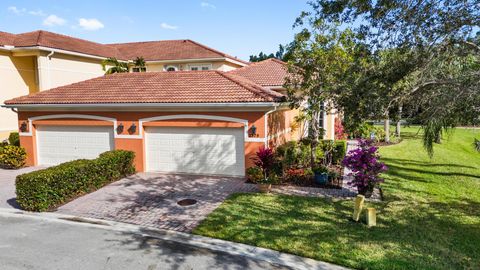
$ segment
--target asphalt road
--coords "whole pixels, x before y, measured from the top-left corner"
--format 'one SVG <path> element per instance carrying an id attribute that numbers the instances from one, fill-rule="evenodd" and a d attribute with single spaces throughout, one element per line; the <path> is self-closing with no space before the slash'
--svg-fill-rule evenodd
<path id="1" fill-rule="evenodd" d="M 73 222 L 59 222 L 19 215 L 10 217 L 0 216 L 0 269 L 5 270 L 16 269 L 28 269 L 43 270 L 66 269 L 71 270 L 80 269 L 84 270 L 91 269 L 139 270 L 176 269 L 182 270 L 199 269 L 288 269 L 245 257 L 210 250 L 144 236 L 138 234 L 115 231 Z"/>

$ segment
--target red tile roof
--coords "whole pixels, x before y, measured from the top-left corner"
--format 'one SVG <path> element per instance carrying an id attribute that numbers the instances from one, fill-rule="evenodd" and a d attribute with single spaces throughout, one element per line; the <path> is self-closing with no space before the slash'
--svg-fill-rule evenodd
<path id="1" fill-rule="evenodd" d="M 0 31 L 0 45 L 13 45 L 13 42 L 15 38 L 15 35 L 10 33 Z"/>
<path id="2" fill-rule="evenodd" d="M 13 34 L 4 32 L 0 32 L 0 45 L 12 45 L 16 47 L 23 47 L 40 46 L 70 51 L 104 57 L 115 57 L 122 60 L 133 60 L 137 57 L 143 57 L 146 61 L 165 60 L 194 59 L 213 58 L 229 58 L 247 64 L 246 62 L 193 41 L 189 40 L 174 40 L 110 44 L 103 44 L 46 31 L 40 30 L 36 31 L 18 34 Z"/>
<path id="3" fill-rule="evenodd" d="M 125 43 L 109 44 L 107 45 L 118 49 L 125 58 L 134 59 L 138 56 L 142 56 L 145 60 L 150 61 L 172 60 L 181 59 L 219 58 L 230 58 L 241 62 L 245 62 L 234 57 L 193 41 L 191 40 L 167 40 L 163 41 L 153 41 L 141 42 Z"/>
<path id="4" fill-rule="evenodd" d="M 15 38 L 13 44 L 7 44 L 17 47 L 22 47 L 41 46 L 51 48 L 59 49 L 81 53 L 104 57 L 115 57 L 121 59 L 128 60 L 123 57 L 115 47 L 89 41 L 60 34 L 39 30 L 40 31 L 29 32 L 15 35 Z"/>
<path id="5" fill-rule="evenodd" d="M 285 79 L 288 75 L 287 64 L 284 62 L 274 58 L 272 58 L 259 62 L 252 63 L 248 66 L 233 70 L 228 73 L 238 75 L 248 79 L 259 85 L 264 86 L 281 86 L 285 83 Z"/>
<path id="6" fill-rule="evenodd" d="M 244 78 L 219 71 L 180 71 L 176 72 L 123 73 L 108 75 L 76 83 L 5 101 L 6 105 L 21 104 L 82 104 L 105 103 L 227 103 L 250 102 L 271 102 L 283 100 L 283 96 L 277 92 L 266 89 Z"/>

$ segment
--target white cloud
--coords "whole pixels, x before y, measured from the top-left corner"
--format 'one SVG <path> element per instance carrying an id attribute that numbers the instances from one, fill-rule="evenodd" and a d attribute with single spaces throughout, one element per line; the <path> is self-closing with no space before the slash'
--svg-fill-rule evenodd
<path id="1" fill-rule="evenodd" d="M 171 25 L 166 23 L 161 23 L 161 28 L 166 29 L 173 30 L 178 29 L 178 26 Z"/>
<path id="2" fill-rule="evenodd" d="M 216 6 L 210 3 L 206 2 L 201 2 L 201 7 L 206 8 L 216 9 Z"/>
<path id="3" fill-rule="evenodd" d="M 60 26 L 65 24 L 66 22 L 66 20 L 57 16 L 52 14 L 53 15 L 50 15 L 46 18 L 43 21 L 43 25 L 48 26 Z"/>
<path id="4" fill-rule="evenodd" d="M 41 16 L 43 17 L 48 15 L 46 14 L 41 10 L 35 10 L 37 11 L 30 10 L 32 11 L 28 11 L 28 14 L 35 16 Z"/>
<path id="5" fill-rule="evenodd" d="M 20 9 L 15 6 L 11 6 L 7 8 L 8 11 L 18 15 L 22 13 L 25 13 L 26 11 L 26 9 L 24 8 Z"/>
<path id="6" fill-rule="evenodd" d="M 93 18 L 88 19 L 84 18 L 80 18 L 79 21 L 78 26 L 79 26 L 85 30 L 89 30 L 91 31 L 100 30 L 98 29 L 104 28 L 104 24 L 97 19 Z"/>

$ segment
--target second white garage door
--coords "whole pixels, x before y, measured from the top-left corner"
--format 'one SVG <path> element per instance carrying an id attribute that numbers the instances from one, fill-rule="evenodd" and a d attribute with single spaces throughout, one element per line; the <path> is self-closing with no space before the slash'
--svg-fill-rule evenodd
<path id="1" fill-rule="evenodd" d="M 39 165 L 53 165 L 77 159 L 92 159 L 98 157 L 98 155 L 106 151 L 112 150 L 114 146 L 113 131 L 113 127 L 93 126 L 37 126 L 37 153 Z"/>
<path id="2" fill-rule="evenodd" d="M 243 129 L 239 128 L 190 128 L 168 127 L 146 127 L 145 144 L 147 171 L 174 172 L 200 174 L 212 174 L 238 176 L 244 176 L 244 139 Z"/>

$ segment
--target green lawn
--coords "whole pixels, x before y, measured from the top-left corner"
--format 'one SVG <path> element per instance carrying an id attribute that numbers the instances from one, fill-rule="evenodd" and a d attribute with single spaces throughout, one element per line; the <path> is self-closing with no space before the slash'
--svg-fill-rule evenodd
<path id="1" fill-rule="evenodd" d="M 457 129 L 440 145 L 436 147 L 434 156 L 431 160 L 423 149 L 416 128 L 405 129 L 406 138 L 401 144 L 381 148 L 381 153 L 390 170 L 385 176 L 384 190 L 386 201 L 369 205 L 378 208 L 378 227 L 371 228 L 350 221 L 353 202 L 347 201 L 274 195 L 252 194 L 237 194 L 232 196 L 208 217 L 200 226 L 195 229 L 194 233 L 273 249 L 355 268 L 368 269 L 480 269 L 480 154 L 473 151 L 473 137 L 480 137 L 480 130 Z"/>

